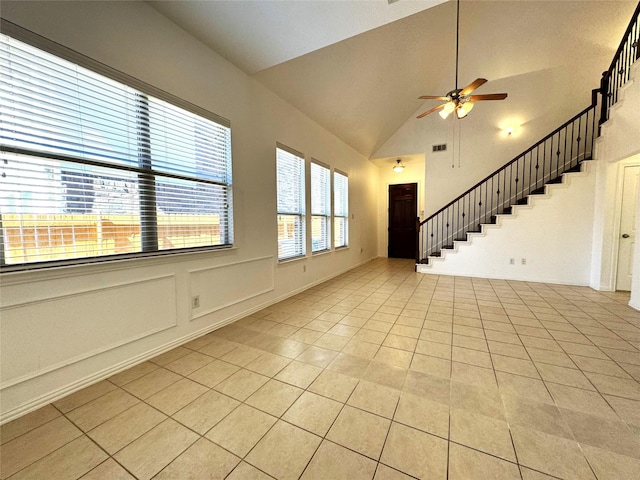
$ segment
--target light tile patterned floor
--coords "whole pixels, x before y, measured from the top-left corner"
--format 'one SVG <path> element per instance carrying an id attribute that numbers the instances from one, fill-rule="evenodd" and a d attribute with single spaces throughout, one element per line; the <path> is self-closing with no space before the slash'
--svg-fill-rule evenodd
<path id="1" fill-rule="evenodd" d="M 590 288 L 494 280 L 415 275 L 411 261 L 379 259 L 121 373 L 1 427 L 1 478 L 22 479 L 266 479 L 364 479 L 387 480 L 418 478 L 438 480 L 508 479 L 627 480 L 640 478 L 640 314 L 627 306 L 628 294 L 595 292 Z"/>

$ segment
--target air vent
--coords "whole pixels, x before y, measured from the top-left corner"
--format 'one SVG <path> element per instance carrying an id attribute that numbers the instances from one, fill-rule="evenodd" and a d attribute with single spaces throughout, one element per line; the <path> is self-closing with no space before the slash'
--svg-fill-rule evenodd
<path id="1" fill-rule="evenodd" d="M 433 152 L 437 152 L 446 151 L 447 147 L 447 144 L 441 144 L 437 145 L 432 145 L 432 150 Z"/>

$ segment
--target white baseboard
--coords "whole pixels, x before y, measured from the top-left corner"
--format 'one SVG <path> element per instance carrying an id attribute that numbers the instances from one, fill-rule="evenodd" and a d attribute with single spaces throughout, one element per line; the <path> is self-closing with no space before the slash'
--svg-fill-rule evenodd
<path id="1" fill-rule="evenodd" d="M 435 275 L 459 277 L 482 278 L 500 280 L 525 282 L 534 283 L 544 283 L 560 285 L 581 286 L 591 287 L 588 282 L 581 282 L 569 281 L 553 278 L 529 278 L 514 276 L 506 276 L 493 274 L 463 273 L 433 272 L 425 269 L 421 271 L 419 266 L 417 272 L 429 275 Z"/>
<path id="2" fill-rule="evenodd" d="M 0 414 L 0 425 L 6 423 L 47 405 L 71 394 L 148 360 L 174 348 L 227 325 L 254 313 L 327 281 L 370 262 L 375 257 L 372 257 L 352 266 L 333 273 L 280 296 L 269 300 L 259 305 L 241 312 L 214 324 L 137 355 L 115 365 L 109 367 L 59 388 L 8 411 Z"/>

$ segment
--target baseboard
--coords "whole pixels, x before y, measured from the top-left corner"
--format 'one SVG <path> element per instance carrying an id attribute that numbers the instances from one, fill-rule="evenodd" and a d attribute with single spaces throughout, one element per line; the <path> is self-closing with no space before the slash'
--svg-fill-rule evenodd
<path id="1" fill-rule="evenodd" d="M 376 257 L 372 257 L 357 264 L 333 273 L 280 296 L 243 311 L 221 321 L 184 336 L 135 356 L 83 378 L 75 381 L 6 412 L 0 414 L 0 425 L 11 421 L 87 387 L 99 382 L 172 349 L 189 342 L 199 337 L 223 327 L 263 309 L 287 299 L 316 286 L 372 261 Z"/>
<path id="2" fill-rule="evenodd" d="M 553 278 L 538 278 L 534 279 L 514 276 L 512 277 L 507 277 L 500 275 L 493 274 L 459 273 L 451 273 L 427 271 L 418 272 L 429 275 L 435 275 L 459 277 L 482 278 L 497 280 L 514 281 L 534 283 L 545 283 L 559 285 L 582 286 L 592 288 L 588 282 L 579 282 L 569 281 Z"/>

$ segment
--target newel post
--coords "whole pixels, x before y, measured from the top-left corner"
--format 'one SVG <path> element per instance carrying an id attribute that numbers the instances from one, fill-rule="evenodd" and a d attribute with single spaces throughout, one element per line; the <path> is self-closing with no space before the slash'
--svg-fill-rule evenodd
<path id="1" fill-rule="evenodd" d="M 610 78 L 609 71 L 602 72 L 602 77 L 600 83 L 600 87 L 599 91 L 601 95 L 601 109 L 600 113 L 599 126 L 601 126 L 608 118 L 608 102 L 609 82 Z"/>
<path id="2" fill-rule="evenodd" d="M 420 219 L 420 217 L 416 217 L 415 246 L 415 256 L 416 264 L 415 271 L 417 271 L 417 265 L 420 261 L 420 246 L 419 237 L 421 224 Z"/>

